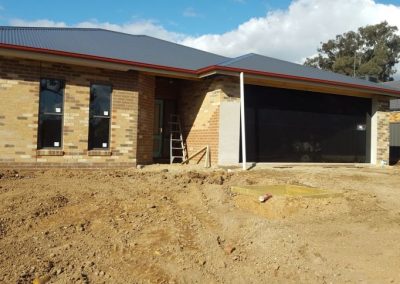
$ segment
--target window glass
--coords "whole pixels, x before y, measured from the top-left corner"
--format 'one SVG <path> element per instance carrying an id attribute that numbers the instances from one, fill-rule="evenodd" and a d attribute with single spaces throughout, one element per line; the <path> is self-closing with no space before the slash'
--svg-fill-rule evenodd
<path id="1" fill-rule="evenodd" d="M 92 85 L 91 87 L 90 102 L 90 108 L 91 112 L 93 115 L 104 116 L 109 116 L 110 106 L 110 99 L 112 90 L 111 86 L 101 85 Z"/>
<path id="2" fill-rule="evenodd" d="M 64 89 L 63 82 L 59 80 L 47 79 L 41 79 L 40 104 L 40 113 L 58 113 L 62 112 L 63 98 L 63 91 Z"/>
<path id="3" fill-rule="evenodd" d="M 50 115 L 46 115 L 42 114 L 39 123 L 39 142 L 40 148 L 48 148 L 57 147 L 55 148 L 61 147 L 61 142 L 62 116 Z"/>
<path id="4" fill-rule="evenodd" d="M 47 148 L 58 148 L 62 147 L 62 132 L 63 110 L 64 82 L 60 80 L 50 79 L 41 79 L 40 84 L 39 113 L 38 140 L 38 149 Z"/>
<path id="5" fill-rule="evenodd" d="M 110 113 L 112 86 L 93 84 L 90 90 L 90 100 L 89 123 L 89 135 L 88 144 L 89 150 L 94 149 L 109 149 L 110 124 L 110 119 L 111 113 Z"/>
<path id="6" fill-rule="evenodd" d="M 89 125 L 89 148 L 91 149 L 102 148 L 109 148 L 109 119 L 107 118 L 92 117 L 90 120 Z"/>

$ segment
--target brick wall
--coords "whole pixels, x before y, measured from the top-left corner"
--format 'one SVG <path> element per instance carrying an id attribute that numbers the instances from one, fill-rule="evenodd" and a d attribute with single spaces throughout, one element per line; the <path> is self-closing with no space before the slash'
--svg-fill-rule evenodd
<path id="1" fill-rule="evenodd" d="M 239 82 L 238 78 L 218 76 L 198 82 L 186 81 L 182 83 L 179 101 L 179 109 L 182 117 L 183 129 L 189 156 L 208 144 L 209 145 L 211 154 L 211 161 L 214 165 L 218 163 L 219 126 L 219 112 L 221 101 L 226 100 L 239 99 Z M 203 159 L 194 159 L 195 162 L 202 162 Z"/>
<path id="2" fill-rule="evenodd" d="M 142 97 L 151 99 L 152 78 L 133 72 L 123 72 L 61 64 L 50 63 L 12 58 L 0 57 L 0 96 L 2 100 L 0 107 L 0 166 L 41 167 L 105 167 L 134 166 L 139 159 L 148 155 L 149 149 L 139 150 L 138 143 L 138 121 L 139 111 L 138 104 Z M 39 98 L 39 78 L 45 78 L 64 79 L 66 84 L 64 101 L 63 146 L 62 151 L 37 151 L 38 110 Z M 100 151 L 88 152 L 88 129 L 90 89 L 90 83 L 110 84 L 113 86 L 111 115 L 110 152 Z M 151 142 L 147 135 L 141 143 L 145 144 Z M 142 108 L 148 108 L 152 114 L 152 106 L 145 104 Z M 143 137 L 145 130 L 140 130 Z"/>
<path id="3" fill-rule="evenodd" d="M 381 161 L 389 161 L 389 147 L 390 129 L 389 125 L 390 121 L 389 99 L 385 97 L 378 97 L 376 103 L 377 101 L 377 114 L 376 112 L 377 118 L 377 159 L 378 163 Z"/>
<path id="4" fill-rule="evenodd" d="M 139 123 L 138 125 L 137 148 L 137 160 L 138 164 L 149 164 L 153 162 L 153 131 L 154 121 L 155 79 L 154 77 L 147 76 L 140 74 L 138 80 L 139 87 L 141 95 L 139 97 L 139 103 L 138 101 L 139 108 L 138 119 Z"/>
<path id="5" fill-rule="evenodd" d="M 390 113 L 389 118 L 390 122 L 400 122 L 400 112 L 398 111 L 394 111 Z"/>

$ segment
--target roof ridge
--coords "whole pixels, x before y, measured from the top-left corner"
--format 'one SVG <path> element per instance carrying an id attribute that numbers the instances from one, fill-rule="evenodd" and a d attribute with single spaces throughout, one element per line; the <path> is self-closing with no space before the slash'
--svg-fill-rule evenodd
<path id="1" fill-rule="evenodd" d="M 166 42 L 170 44 L 173 44 L 178 46 L 187 48 L 201 52 L 210 54 L 226 58 L 230 58 L 229 57 L 221 55 L 203 50 L 195 48 L 175 42 L 159 38 L 156 37 L 143 34 L 132 34 L 124 32 L 112 30 L 104 29 L 99 29 L 101 30 L 109 32 L 111 32 L 128 36 L 145 37 L 160 41 Z"/>
<path id="2" fill-rule="evenodd" d="M 344 77 L 345 78 L 350 78 L 358 80 L 363 80 L 363 79 L 355 77 L 354 77 L 340 73 L 335 72 L 331 70 L 319 69 L 321 68 L 306 65 L 290 61 L 277 58 L 264 55 L 255 53 L 248 53 L 250 54 L 245 54 L 249 56 L 247 56 L 240 59 L 243 59 L 247 57 L 250 57 L 250 55 L 255 56 L 253 55 L 259 56 L 270 59 L 271 60 L 278 61 L 283 63 L 295 65 L 300 67 L 305 68 L 312 70 L 316 70 L 320 72 L 324 72 L 333 74 Z M 366 82 L 373 83 L 375 82 L 368 81 Z"/>
<path id="3" fill-rule="evenodd" d="M 231 58 L 221 55 L 195 48 L 175 42 L 143 34 L 132 34 L 124 32 L 112 30 L 101 28 L 95 28 L 73 27 L 39 27 L 19 26 L 0 26 L 0 30 L 13 30 L 11 29 L 18 30 L 69 30 L 73 31 L 75 30 L 98 31 L 102 31 L 107 32 L 114 33 L 131 37 L 142 37 L 151 38 L 151 39 L 165 42 L 190 49 L 200 52 L 210 54 L 217 56 L 227 58 L 225 59 L 230 60 Z"/>
<path id="4" fill-rule="evenodd" d="M 255 53 L 247 53 L 249 54 L 245 54 L 237 57 L 231 58 L 218 64 L 218 65 L 225 66 L 236 62 L 248 57 L 255 55 Z"/>
<path id="5" fill-rule="evenodd" d="M 13 29 L 18 30 L 18 29 L 25 30 L 102 30 L 107 31 L 107 30 L 100 28 L 94 28 L 76 27 L 43 27 L 25 26 L 0 26 L 0 29 L 9 29 L 9 30 Z"/>
<path id="6" fill-rule="evenodd" d="M 301 68 L 310 70 L 314 72 L 317 72 L 321 74 L 325 73 L 326 74 L 332 74 L 343 79 L 345 78 L 354 80 L 356 82 L 360 83 L 362 82 L 370 85 L 374 85 L 377 87 L 383 87 L 382 84 L 377 83 L 365 80 L 360 78 L 354 77 L 344 74 L 334 72 L 330 70 L 326 70 L 315 67 L 305 65 L 298 63 L 293 62 L 272 57 L 254 53 L 250 53 L 245 55 L 237 57 L 230 61 L 223 62 L 223 66 L 229 67 L 233 64 L 240 61 L 241 60 L 254 56 L 258 56 L 269 60 L 277 61 L 281 63 L 287 64 Z M 392 90 L 397 90 L 399 89 L 394 86 L 389 84 L 385 84 L 384 88 Z"/>

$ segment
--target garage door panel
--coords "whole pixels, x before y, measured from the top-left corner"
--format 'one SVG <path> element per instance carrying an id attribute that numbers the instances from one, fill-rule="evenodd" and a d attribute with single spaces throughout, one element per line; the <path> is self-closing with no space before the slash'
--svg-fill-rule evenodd
<path id="1" fill-rule="evenodd" d="M 246 86 L 246 122 L 247 156 L 250 161 L 261 162 L 366 162 L 366 116 L 372 106 L 370 100 L 350 97 L 293 91 L 289 90 L 251 86 Z"/>

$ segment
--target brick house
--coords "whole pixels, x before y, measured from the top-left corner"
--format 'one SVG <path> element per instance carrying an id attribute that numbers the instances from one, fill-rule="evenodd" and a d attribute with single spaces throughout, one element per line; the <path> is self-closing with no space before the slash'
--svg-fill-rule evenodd
<path id="1" fill-rule="evenodd" d="M 400 96 L 399 89 L 254 54 L 233 58 L 228 58 L 146 36 L 137 36 L 97 29 L 0 27 L 0 95 L 3 100 L 0 106 L 0 167 L 124 167 L 168 161 L 170 152 L 169 145 L 168 121 L 171 114 L 179 114 L 184 138 L 189 156 L 206 145 L 210 147 L 212 165 L 236 165 L 242 162 L 244 148 L 248 162 L 285 162 L 380 163 L 389 159 L 389 99 Z"/>

